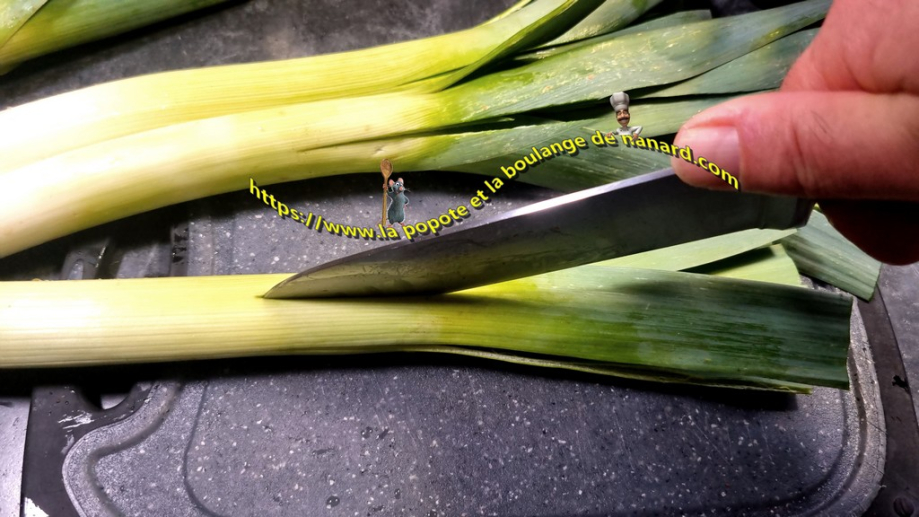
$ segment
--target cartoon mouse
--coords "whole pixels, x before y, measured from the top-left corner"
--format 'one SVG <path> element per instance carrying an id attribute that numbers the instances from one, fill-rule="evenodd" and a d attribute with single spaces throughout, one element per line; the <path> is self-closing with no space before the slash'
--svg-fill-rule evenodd
<path id="1" fill-rule="evenodd" d="M 391 198 L 391 202 L 387 212 L 387 216 L 389 223 L 386 227 L 390 227 L 397 222 L 404 228 L 403 222 L 405 219 L 404 207 L 408 205 L 409 201 L 404 193 L 406 190 L 404 186 L 404 182 L 402 178 L 398 178 L 398 181 L 389 180 L 388 186 L 384 183 L 383 188 Z"/>

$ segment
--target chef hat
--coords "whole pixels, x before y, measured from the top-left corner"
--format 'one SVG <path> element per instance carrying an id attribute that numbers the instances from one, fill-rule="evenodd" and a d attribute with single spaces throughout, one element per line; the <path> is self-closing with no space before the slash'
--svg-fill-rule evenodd
<path id="1" fill-rule="evenodd" d="M 618 112 L 622 110 L 628 110 L 629 104 L 629 97 L 626 93 L 622 92 L 615 92 L 610 98 L 610 102 L 613 107 L 615 112 Z"/>

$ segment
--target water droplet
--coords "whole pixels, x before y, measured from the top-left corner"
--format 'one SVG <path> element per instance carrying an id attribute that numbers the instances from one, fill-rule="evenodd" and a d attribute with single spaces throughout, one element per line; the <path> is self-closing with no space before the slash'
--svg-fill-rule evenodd
<path id="1" fill-rule="evenodd" d="M 340 502 L 340 498 L 336 496 L 331 496 L 327 499 L 326 504 L 327 508 L 332 508 L 338 506 Z"/>

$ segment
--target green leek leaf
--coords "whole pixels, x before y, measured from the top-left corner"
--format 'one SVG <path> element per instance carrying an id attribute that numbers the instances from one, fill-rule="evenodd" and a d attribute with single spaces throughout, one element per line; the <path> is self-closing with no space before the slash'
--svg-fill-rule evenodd
<path id="1" fill-rule="evenodd" d="M 817 29 L 798 31 L 707 72 L 680 83 L 635 96 L 637 98 L 671 97 L 689 95 L 738 93 L 772 89 L 778 88 L 791 66 L 815 37 Z"/>
<path id="2" fill-rule="evenodd" d="M 44 4 L 49 0 L 0 0 L 0 49 Z"/>
<path id="3" fill-rule="evenodd" d="M 809 222 L 795 234 L 786 238 L 781 241 L 799 269 L 804 274 L 826 282 L 865 300 L 872 298 L 880 272 L 881 263 L 862 251 L 831 226 L 828 220 L 822 213 L 815 211 L 811 214 Z"/>

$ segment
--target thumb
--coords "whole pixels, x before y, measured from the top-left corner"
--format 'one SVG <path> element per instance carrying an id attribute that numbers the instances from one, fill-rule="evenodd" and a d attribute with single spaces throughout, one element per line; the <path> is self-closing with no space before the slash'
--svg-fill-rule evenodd
<path id="1" fill-rule="evenodd" d="M 690 146 L 694 157 L 702 156 L 738 178 L 741 190 L 818 199 L 829 198 L 919 200 L 919 97 L 903 94 L 876 94 L 849 91 L 827 92 L 782 91 L 741 97 L 706 110 L 684 124 L 674 141 L 681 147 Z M 689 162 L 672 157 L 672 164 L 678 176 L 689 184 L 718 189 L 733 189 L 717 176 Z"/>

